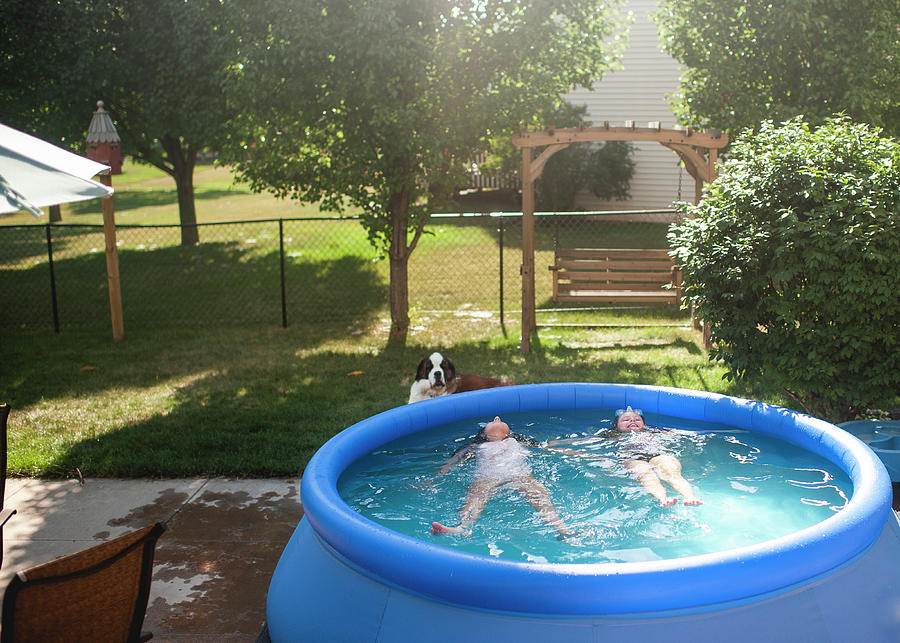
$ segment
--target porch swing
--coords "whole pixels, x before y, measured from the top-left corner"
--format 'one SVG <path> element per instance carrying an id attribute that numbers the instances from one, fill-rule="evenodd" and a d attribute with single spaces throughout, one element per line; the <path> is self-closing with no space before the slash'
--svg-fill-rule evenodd
<path id="1" fill-rule="evenodd" d="M 714 180 L 718 150 L 728 145 L 728 136 L 717 130 L 700 133 L 689 128 L 663 129 L 657 121 L 644 128 L 634 126 L 634 121 L 626 121 L 625 127 L 610 127 L 608 120 L 603 126 L 559 129 L 550 128 L 542 132 L 521 132 L 512 138 L 513 144 L 522 149 L 521 181 L 522 185 L 522 324 L 520 350 L 526 353 L 530 351 L 531 335 L 537 331 L 534 278 L 534 182 L 540 176 L 547 161 L 552 155 L 573 143 L 609 141 L 656 141 L 677 153 L 684 167 L 695 180 L 695 203 L 701 198 L 703 183 Z M 633 248 L 555 248 L 554 262 L 550 269 L 553 273 L 553 300 L 559 302 L 598 304 L 621 303 L 662 303 L 679 304 L 681 299 L 681 273 L 665 249 Z M 537 157 L 532 158 L 535 147 L 545 147 Z"/>

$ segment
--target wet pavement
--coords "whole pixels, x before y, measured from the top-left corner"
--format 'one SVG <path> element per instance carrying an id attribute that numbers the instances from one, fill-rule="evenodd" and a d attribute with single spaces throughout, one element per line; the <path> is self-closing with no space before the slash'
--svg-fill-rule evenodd
<path id="1" fill-rule="evenodd" d="M 168 528 L 157 544 L 150 598 L 143 629 L 153 632 L 153 641 L 255 641 L 264 627 L 267 586 L 283 549 L 302 516 L 298 479 L 233 480 L 220 478 L 160 480 L 126 480 L 86 479 L 83 485 L 76 480 L 44 480 L 11 478 L 7 480 L 5 506 L 18 510 L 3 529 L 3 559 L 0 571 L 0 587 L 6 587 L 13 573 L 89 547 L 132 530 L 163 520 Z"/>

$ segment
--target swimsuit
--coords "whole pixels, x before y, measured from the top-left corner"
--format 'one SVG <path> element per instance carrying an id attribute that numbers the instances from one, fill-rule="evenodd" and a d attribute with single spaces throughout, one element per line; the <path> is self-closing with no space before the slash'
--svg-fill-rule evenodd
<path id="1" fill-rule="evenodd" d="M 528 450 L 515 439 L 508 438 L 498 441 L 486 441 L 475 445 L 476 465 L 474 480 L 491 480 L 502 484 L 512 482 L 522 477 L 531 475 L 531 469 L 527 462 Z"/>
<path id="2" fill-rule="evenodd" d="M 648 462 L 655 457 L 669 453 L 664 437 L 667 432 L 662 430 L 650 428 L 645 428 L 637 431 L 623 432 L 616 430 L 603 431 L 600 435 L 604 437 L 614 438 L 616 442 L 617 456 L 623 460 L 638 460 Z"/>

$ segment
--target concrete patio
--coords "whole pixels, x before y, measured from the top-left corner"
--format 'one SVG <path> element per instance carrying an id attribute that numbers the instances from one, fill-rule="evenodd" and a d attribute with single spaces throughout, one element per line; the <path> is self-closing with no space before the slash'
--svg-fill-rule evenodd
<path id="1" fill-rule="evenodd" d="M 298 479 L 237 480 L 217 478 L 161 480 L 123 480 L 87 479 L 83 485 L 77 480 L 45 480 L 12 478 L 7 481 L 5 506 L 18 510 L 3 530 L 4 552 L 0 583 L 4 589 L 13 573 L 92 546 L 110 538 L 161 520 L 169 527 L 159 540 L 156 552 L 153 581 L 144 628 L 154 633 L 153 641 L 255 641 L 265 625 L 265 603 L 269 581 L 283 549 L 302 515 Z"/>

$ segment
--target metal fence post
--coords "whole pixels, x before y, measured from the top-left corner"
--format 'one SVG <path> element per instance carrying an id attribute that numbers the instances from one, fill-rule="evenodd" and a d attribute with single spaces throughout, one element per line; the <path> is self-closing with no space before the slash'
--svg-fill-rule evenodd
<path id="1" fill-rule="evenodd" d="M 264 228 L 277 222 L 282 328 L 288 327 L 286 222 L 291 224 L 291 273 L 302 293 L 291 302 L 304 324 L 330 324 L 334 320 L 359 320 L 380 314 L 385 303 L 377 290 L 387 284 L 385 263 L 378 264 L 364 232 L 343 217 L 278 218 L 271 219 L 197 224 L 207 230 L 220 230 L 215 242 L 187 249 L 177 244 L 178 225 L 123 226 L 123 241 L 137 267 L 133 316 L 144 326 L 148 324 L 259 322 L 271 324 L 273 311 L 266 303 L 270 298 L 272 237 Z M 8 270 L 16 287 L 28 288 L 22 307 L 0 313 L 0 327 L 41 325 L 47 313 L 45 296 L 51 296 L 53 330 L 61 334 L 60 297 L 65 299 L 67 326 L 99 323 L 97 285 L 91 272 L 69 258 L 83 259 L 95 252 L 102 226 L 81 224 L 43 224 L 35 226 L 0 225 L 0 274 L 6 284 Z M 454 232 L 434 244 L 426 239 L 417 254 L 417 269 L 410 265 L 410 282 L 417 286 L 418 307 L 436 314 L 450 314 L 448 309 L 470 309 L 490 315 L 492 300 L 497 302 L 501 330 L 505 333 L 506 220 L 513 222 L 513 247 L 519 242 L 523 220 L 518 213 L 488 212 L 467 214 L 434 214 L 436 221 L 450 221 Z M 673 210 L 575 213 L 540 214 L 535 221 L 548 246 L 662 247 Z M 25 227 L 30 241 L 24 253 L 5 252 L 9 231 Z M 50 281 L 48 294 L 41 290 L 39 234 L 43 225 Z M 434 270 L 435 260 L 444 263 L 456 261 L 470 266 L 463 279 L 448 279 L 446 272 Z M 63 282 L 55 283 L 56 256 L 64 258 Z M 541 272 L 537 285 L 544 293 L 551 285 L 548 273 Z M 60 229 L 64 245 L 55 248 L 54 233 Z M 497 235 L 492 242 L 484 227 L 493 225 Z M 252 226 L 252 232 L 237 231 L 234 226 Z M 234 305 L 237 297 L 246 299 L 251 305 Z M 647 217 L 643 227 L 637 215 L 666 215 Z M 494 260 L 487 246 L 496 243 Z M 500 282 L 492 285 L 491 271 Z"/>
<path id="2" fill-rule="evenodd" d="M 279 218 L 278 222 L 279 236 L 280 264 L 280 277 L 281 297 L 282 319 L 282 327 L 287 328 L 287 307 L 286 300 L 285 265 L 284 243 L 283 224 L 283 219 Z"/>
<path id="3" fill-rule="evenodd" d="M 504 219 L 501 214 L 499 218 L 499 304 L 499 309 L 500 325 L 503 326 L 504 320 Z"/>
<path id="4" fill-rule="evenodd" d="M 49 270 L 53 326 L 56 333 L 60 332 L 59 324 L 58 307 L 53 258 L 52 249 L 52 244 L 51 225 L 45 225 L 47 246 Z"/>

